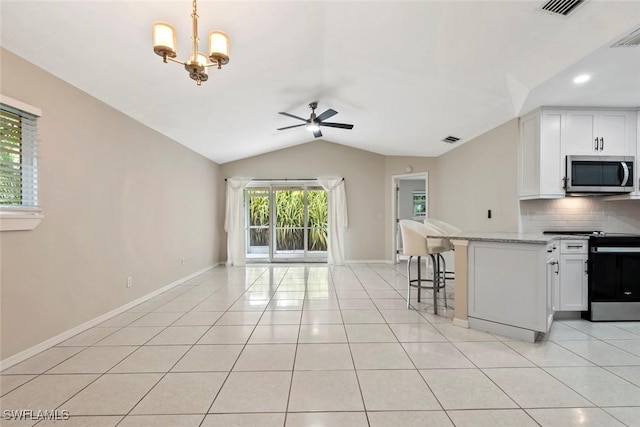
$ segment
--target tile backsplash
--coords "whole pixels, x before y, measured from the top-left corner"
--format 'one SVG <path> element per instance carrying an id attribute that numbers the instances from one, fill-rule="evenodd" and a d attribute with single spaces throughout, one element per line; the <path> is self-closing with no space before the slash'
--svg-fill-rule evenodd
<path id="1" fill-rule="evenodd" d="M 547 230 L 597 230 L 609 232 L 628 233 L 640 233 L 640 200 L 624 201 L 606 201 L 599 197 L 567 197 L 562 199 L 544 200 L 534 200 L 520 201 L 520 228 L 523 233 L 537 233 Z"/>

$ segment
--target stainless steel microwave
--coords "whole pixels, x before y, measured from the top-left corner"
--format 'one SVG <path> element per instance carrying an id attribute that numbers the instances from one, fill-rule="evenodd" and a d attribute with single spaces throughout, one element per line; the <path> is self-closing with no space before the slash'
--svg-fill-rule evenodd
<path id="1" fill-rule="evenodd" d="M 634 168 L 635 158 L 632 156 L 566 156 L 566 179 L 565 188 L 567 193 L 605 194 L 618 193 L 628 193 L 634 191 Z"/>

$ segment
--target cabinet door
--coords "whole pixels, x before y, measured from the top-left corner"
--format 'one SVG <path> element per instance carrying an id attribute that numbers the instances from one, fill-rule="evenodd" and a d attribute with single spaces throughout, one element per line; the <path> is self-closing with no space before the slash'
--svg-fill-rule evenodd
<path id="1" fill-rule="evenodd" d="M 545 110 L 523 117 L 520 123 L 520 139 L 518 153 L 519 171 L 519 199 L 533 199 L 556 198 L 564 197 L 564 158 L 561 151 L 561 140 L 562 118 L 563 112 L 559 110 Z"/>
<path id="2" fill-rule="evenodd" d="M 559 311 L 558 290 L 559 286 L 558 263 L 557 259 L 551 259 L 547 261 L 546 278 L 547 315 L 546 320 L 546 332 L 550 329 L 552 324 L 555 312 Z"/>
<path id="3" fill-rule="evenodd" d="M 565 193 L 564 188 L 564 158 L 562 157 L 561 146 L 562 112 L 554 110 L 543 111 L 542 118 L 542 124 L 540 134 L 540 167 L 539 171 L 540 185 L 540 194 L 546 197 L 563 197 Z"/>
<path id="4" fill-rule="evenodd" d="M 519 170 L 519 196 L 525 198 L 534 197 L 540 193 L 540 115 L 533 115 L 523 119 L 520 124 L 520 138 L 518 154 Z"/>
<path id="5" fill-rule="evenodd" d="M 587 255 L 560 255 L 560 298 L 559 311 L 582 311 L 587 310 Z"/>
<path id="6" fill-rule="evenodd" d="M 599 151 L 600 154 L 609 155 L 630 155 L 629 146 L 630 138 L 632 113 L 623 111 L 601 111 L 598 117 L 598 123 Z"/>
<path id="7" fill-rule="evenodd" d="M 570 110 L 566 112 L 562 139 L 565 155 L 587 155 L 599 153 L 599 141 L 597 133 L 598 111 L 574 111 Z"/>

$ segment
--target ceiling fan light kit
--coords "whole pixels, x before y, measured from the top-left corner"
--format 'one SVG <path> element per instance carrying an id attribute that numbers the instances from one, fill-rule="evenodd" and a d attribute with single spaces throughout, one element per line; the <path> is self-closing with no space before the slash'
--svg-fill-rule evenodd
<path id="1" fill-rule="evenodd" d="M 175 27 L 167 22 L 159 21 L 154 22 L 152 28 L 153 46 L 154 52 L 158 55 L 163 57 L 163 62 L 167 64 L 167 60 L 184 65 L 191 78 L 199 85 L 204 81 L 208 81 L 208 68 L 214 66 L 220 69 L 229 62 L 229 38 L 225 32 L 217 30 L 209 31 L 208 36 L 208 55 L 198 51 L 199 38 L 198 35 L 198 25 L 197 0 L 194 0 L 192 7 L 192 34 L 191 38 L 192 44 L 192 49 L 189 61 L 183 61 L 176 59 L 177 55 L 177 39 Z"/>
<path id="2" fill-rule="evenodd" d="M 315 138 L 323 136 L 320 128 L 321 126 L 345 129 L 353 129 L 353 125 L 351 124 L 327 122 L 325 120 L 339 113 L 332 109 L 328 109 L 318 116 L 316 116 L 315 111 L 317 107 L 317 102 L 311 102 L 309 105 L 311 112 L 309 119 L 305 119 L 301 117 L 285 112 L 279 112 L 279 114 L 300 120 L 306 123 L 279 128 L 276 130 L 283 130 L 297 127 L 306 126 L 306 129 L 313 133 Z"/>

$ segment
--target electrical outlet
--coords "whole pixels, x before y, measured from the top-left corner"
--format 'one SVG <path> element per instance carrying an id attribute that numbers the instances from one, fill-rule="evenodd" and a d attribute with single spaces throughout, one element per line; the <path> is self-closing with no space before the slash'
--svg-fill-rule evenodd
<path id="1" fill-rule="evenodd" d="M 181 264 L 184 264 L 182 265 L 186 264 L 186 258 L 182 257 L 184 258 L 181 258 Z"/>
<path id="2" fill-rule="evenodd" d="M 132 278 L 133 277 L 129 276 L 128 275 L 126 283 L 126 287 L 129 288 L 133 286 L 132 279 Z"/>

